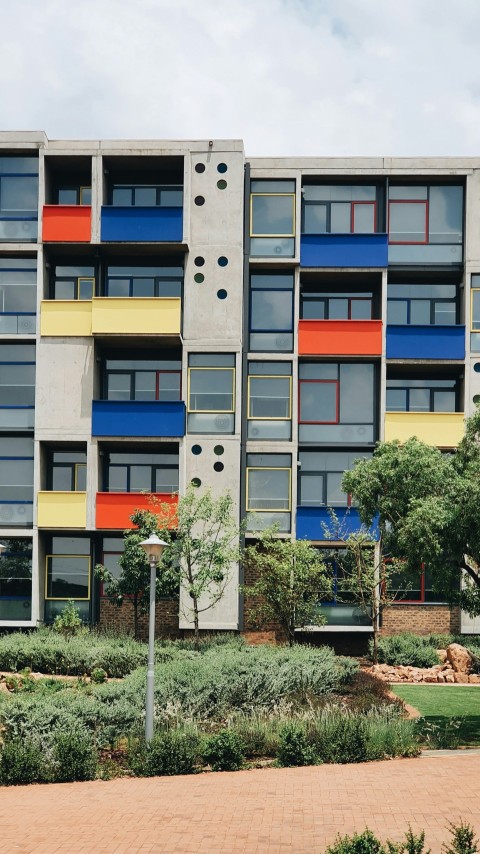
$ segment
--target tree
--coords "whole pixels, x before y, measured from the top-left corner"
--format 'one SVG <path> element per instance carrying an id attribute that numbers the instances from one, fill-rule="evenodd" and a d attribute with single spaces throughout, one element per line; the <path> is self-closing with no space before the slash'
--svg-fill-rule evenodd
<path id="1" fill-rule="evenodd" d="M 240 559 L 239 538 L 243 528 L 234 519 L 233 499 L 229 493 L 214 499 L 209 489 L 199 493 L 195 486 L 191 485 L 184 496 L 180 497 L 177 507 L 153 500 L 161 536 L 168 544 L 159 568 L 160 575 L 166 563 L 166 571 L 174 574 L 184 595 L 181 599 L 181 606 L 184 616 L 193 623 L 196 645 L 199 641 L 200 614 L 209 610 L 222 599 L 231 575 L 232 565 Z"/>
<path id="2" fill-rule="evenodd" d="M 457 602 L 472 615 L 480 614 L 480 525 L 479 521 L 480 489 L 480 414 L 478 410 L 466 423 L 466 432 L 455 453 L 443 454 L 436 448 L 428 446 L 414 438 L 401 445 L 397 442 L 379 443 L 371 459 L 358 461 L 354 469 L 344 474 L 342 488 L 354 497 L 362 522 L 369 525 L 378 514 L 383 551 L 404 562 L 411 574 L 424 563 L 432 574 L 434 589 L 453 603 Z M 463 574 L 464 586 L 459 585 Z"/>
<path id="3" fill-rule="evenodd" d="M 95 570 L 96 576 L 104 583 L 104 590 L 110 602 L 120 607 L 126 603 L 132 607 L 134 619 L 134 636 L 138 639 L 139 629 L 139 616 L 141 612 L 146 612 L 149 604 L 150 574 L 149 562 L 140 543 L 154 533 L 164 533 L 159 530 L 158 517 L 152 512 L 145 510 L 135 510 L 130 518 L 136 528 L 124 530 L 124 551 L 120 558 L 121 573 L 119 578 L 114 577 L 106 567 L 100 564 L 96 565 Z M 162 572 L 157 573 L 156 590 L 156 598 L 172 595 L 178 592 L 178 582 L 171 566 L 165 561 L 162 567 Z"/>
<path id="4" fill-rule="evenodd" d="M 326 621 L 319 608 L 319 599 L 332 589 L 331 571 L 324 563 L 318 551 L 305 540 L 280 539 L 277 535 L 277 529 L 274 527 L 258 533 L 256 543 L 245 548 L 243 558 L 245 568 L 254 571 L 258 578 L 253 584 L 243 586 L 243 591 L 249 596 L 259 600 L 252 610 L 254 618 L 263 623 L 274 621 L 280 625 L 291 646 L 295 641 L 295 629 L 310 625 L 321 625 Z"/>

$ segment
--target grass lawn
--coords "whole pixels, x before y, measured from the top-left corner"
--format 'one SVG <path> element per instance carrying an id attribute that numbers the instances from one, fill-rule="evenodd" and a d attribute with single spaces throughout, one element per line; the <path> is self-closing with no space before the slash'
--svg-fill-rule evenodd
<path id="1" fill-rule="evenodd" d="M 444 731 L 446 726 L 448 735 L 448 718 L 460 718 L 461 722 L 458 731 L 449 734 L 454 736 L 460 745 L 480 746 L 480 687 L 457 687 L 437 685 L 394 685 L 391 690 L 404 701 L 418 710 L 428 723 L 439 727 Z"/>

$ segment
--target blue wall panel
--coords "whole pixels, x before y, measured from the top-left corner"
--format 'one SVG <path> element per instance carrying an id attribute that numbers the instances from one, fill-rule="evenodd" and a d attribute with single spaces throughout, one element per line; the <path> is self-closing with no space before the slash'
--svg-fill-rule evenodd
<path id="1" fill-rule="evenodd" d="M 345 538 L 350 534 L 358 532 L 362 526 L 358 512 L 355 508 L 333 508 L 339 524 L 340 534 L 334 535 L 334 523 L 327 507 L 320 507 L 298 507 L 296 518 L 296 538 L 317 541 L 330 539 Z M 377 537 L 378 531 L 377 525 L 373 525 L 370 530 L 373 536 Z M 327 534 L 331 531 L 331 537 Z M 328 528 L 326 532 L 324 526 Z"/>
<path id="2" fill-rule="evenodd" d="M 465 326 L 426 326 L 390 325 L 387 326 L 386 353 L 387 358 L 394 359 L 448 359 L 463 360 L 465 356 Z"/>
<path id="3" fill-rule="evenodd" d="M 185 402 L 134 401 L 92 401 L 92 436 L 141 437 L 181 437 L 185 435 Z"/>
<path id="4" fill-rule="evenodd" d="M 335 234 L 301 235 L 300 267 L 386 267 L 388 263 L 388 235 L 382 234 Z"/>
<path id="5" fill-rule="evenodd" d="M 127 207 L 103 206 L 101 213 L 101 241 L 158 242 L 181 242 L 183 237 L 183 207 Z"/>

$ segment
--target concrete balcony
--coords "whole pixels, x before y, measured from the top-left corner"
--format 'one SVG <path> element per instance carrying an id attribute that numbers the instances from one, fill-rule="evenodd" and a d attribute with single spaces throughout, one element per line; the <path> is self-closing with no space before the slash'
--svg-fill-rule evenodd
<path id="1" fill-rule="evenodd" d="M 357 509 L 349 507 L 337 507 L 333 508 L 338 524 L 338 530 L 331 515 L 330 508 L 323 506 L 302 506 L 297 508 L 296 521 L 296 538 L 314 541 L 334 541 L 346 537 L 352 533 L 356 533 L 361 529 L 362 525 Z M 376 537 L 379 529 L 375 526 L 370 529 L 371 534 Z"/>
<path id="2" fill-rule="evenodd" d="M 387 325 L 386 353 L 387 359 L 410 359 L 465 360 L 465 326 L 461 325 L 451 326 L 433 326 Z"/>
<path id="3" fill-rule="evenodd" d="M 382 322 L 378 320 L 299 320 L 298 349 L 299 355 L 327 355 L 344 356 L 351 355 L 380 356 L 382 352 Z"/>
<path id="4" fill-rule="evenodd" d="M 464 412 L 451 413 L 433 412 L 386 412 L 385 417 L 385 441 L 397 440 L 403 443 L 414 436 L 426 444 L 443 448 L 452 448 L 456 446 L 464 435 Z"/>
<path id="5" fill-rule="evenodd" d="M 149 401 L 101 401 L 97 400 L 92 402 L 92 436 L 111 437 L 183 437 L 185 433 L 185 403 L 181 401 L 175 402 Z"/>
<path id="6" fill-rule="evenodd" d="M 40 491 L 38 495 L 37 512 L 37 524 L 39 528 L 86 529 L 86 492 Z"/>
<path id="7" fill-rule="evenodd" d="M 381 233 L 374 234 L 301 234 L 300 251 L 300 264 L 301 268 L 340 267 L 355 268 L 388 267 L 388 235 Z"/>
<path id="8" fill-rule="evenodd" d="M 43 242 L 58 242 L 87 243 L 91 242 L 91 207 L 76 205 L 45 205 L 43 209 L 42 236 Z"/>
<path id="9" fill-rule="evenodd" d="M 156 507 L 151 500 L 152 496 L 141 493 L 105 492 L 98 492 L 96 498 L 96 529 L 119 530 L 130 529 L 134 527 L 130 517 L 135 511 L 141 509 L 156 512 Z M 176 524 L 175 509 L 178 504 L 178 495 L 170 493 L 166 494 L 153 494 L 158 503 L 171 505 L 171 523 L 169 527 L 175 528 Z"/>
<path id="10" fill-rule="evenodd" d="M 183 207 L 131 207 L 103 206 L 101 212 L 101 240 L 105 242 L 181 242 L 183 238 Z"/>
<path id="11" fill-rule="evenodd" d="M 41 302 L 40 329 L 41 336 L 64 337 L 75 337 L 92 336 L 92 300 L 45 300 Z"/>
<path id="12" fill-rule="evenodd" d="M 155 335 L 180 335 L 181 327 L 181 298 L 137 298 L 97 297 L 92 300 L 92 324 L 91 331 L 93 335 Z"/>

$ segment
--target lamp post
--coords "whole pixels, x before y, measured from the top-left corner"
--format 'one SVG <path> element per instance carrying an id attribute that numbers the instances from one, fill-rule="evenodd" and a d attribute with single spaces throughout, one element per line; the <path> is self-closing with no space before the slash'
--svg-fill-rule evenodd
<path id="1" fill-rule="evenodd" d="M 156 534 L 151 534 L 147 540 L 141 542 L 140 544 L 146 553 L 150 566 L 150 593 L 149 616 L 149 641 L 147 675 L 146 695 L 145 737 L 147 742 L 151 741 L 153 734 L 154 704 L 154 652 L 155 628 L 156 569 L 165 547 L 169 544 L 159 539 Z"/>
<path id="2" fill-rule="evenodd" d="M 8 550 L 8 547 L 1 543 L 0 544 L 0 558 L 2 557 L 4 552 Z"/>

